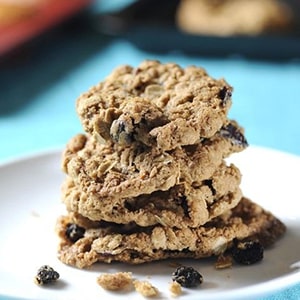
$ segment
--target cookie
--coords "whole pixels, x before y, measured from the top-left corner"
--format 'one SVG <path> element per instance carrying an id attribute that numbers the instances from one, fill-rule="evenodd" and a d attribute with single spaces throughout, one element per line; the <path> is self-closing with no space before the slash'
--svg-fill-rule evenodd
<path id="1" fill-rule="evenodd" d="M 221 36 L 242 35 L 257 35 L 272 32 L 280 32 L 289 30 L 292 26 L 293 15 L 292 11 L 284 1 L 270 0 L 185 0 L 181 0 L 177 9 L 176 18 L 176 22 L 179 29 L 190 34 L 211 35 Z"/>
<path id="2" fill-rule="evenodd" d="M 148 146 L 159 148 L 165 151 L 174 149 L 179 146 L 195 144 L 202 138 L 209 138 L 215 134 L 227 120 L 227 114 L 231 105 L 232 87 L 223 79 L 217 80 L 210 77 L 204 69 L 193 66 L 182 68 L 178 65 L 173 63 L 163 64 L 157 61 L 145 61 L 135 68 L 127 65 L 117 68 L 104 80 L 79 97 L 76 106 L 77 112 L 85 131 L 103 140 L 111 140 L 121 145 L 129 145 L 133 142 L 139 142 Z"/>
<path id="3" fill-rule="evenodd" d="M 116 199 L 127 197 L 133 197 L 142 194 L 150 193 L 157 190 L 167 190 L 179 181 L 179 162 L 168 153 L 149 148 L 145 149 L 141 147 L 123 147 L 113 144 L 100 144 L 92 137 L 80 134 L 71 139 L 66 148 L 63 155 L 63 169 L 80 187 L 85 192 L 91 194 L 96 194 L 100 197 L 109 201 Z"/>
<path id="4" fill-rule="evenodd" d="M 82 192 L 70 178 L 67 179 L 62 190 L 62 199 L 68 211 L 77 213 L 93 221 L 98 221 L 102 220 L 110 222 L 125 224 L 133 222 L 140 226 L 149 226 L 159 224 L 166 226 L 172 226 L 180 228 L 187 227 L 197 227 L 237 205 L 241 198 L 242 194 L 239 187 L 241 179 L 241 175 L 238 169 L 234 165 L 228 166 L 222 164 L 217 169 L 213 176 L 203 181 L 200 186 L 191 186 L 184 184 L 175 185 L 166 191 L 156 191 L 150 194 L 145 194 L 132 198 L 117 199 L 114 201 L 102 201 L 101 197 L 97 197 L 97 194 L 90 194 Z"/>
<path id="5" fill-rule="evenodd" d="M 195 145 L 177 148 L 169 152 L 163 152 L 156 148 L 143 147 L 137 144 L 125 147 L 110 143 L 102 144 L 92 137 L 80 134 L 73 137 L 67 145 L 63 155 L 62 163 L 62 167 L 66 174 L 70 176 L 81 191 L 104 201 L 112 201 L 116 199 L 135 197 L 144 194 L 150 194 L 158 190 L 165 191 L 177 184 L 184 182 L 188 184 L 198 184 L 212 176 L 218 166 L 222 163 L 223 159 L 232 153 L 241 151 L 248 145 L 241 130 L 235 122 L 231 121 L 222 127 L 220 131 L 212 138 L 202 140 L 202 142 Z"/>
<path id="6" fill-rule="evenodd" d="M 69 240 L 66 235 L 66 229 L 68 225 L 73 220 L 68 216 L 64 216 L 59 219 L 57 225 L 57 231 L 61 240 L 59 248 L 59 259 L 66 264 L 82 268 L 88 267 L 97 262 L 104 262 L 109 263 L 113 261 L 118 261 L 135 264 L 170 258 L 196 258 L 196 259 L 218 255 L 231 248 L 235 239 L 242 240 L 246 238 L 252 238 L 258 240 L 266 247 L 273 243 L 285 232 L 285 225 L 269 212 L 265 210 L 257 204 L 244 197 L 236 207 L 222 215 L 197 228 L 185 228 L 181 229 L 172 227 L 165 227 L 160 225 L 143 228 L 137 226 L 125 227 L 129 225 L 119 225 L 111 223 L 95 228 L 86 229 L 84 235 L 74 243 Z"/>

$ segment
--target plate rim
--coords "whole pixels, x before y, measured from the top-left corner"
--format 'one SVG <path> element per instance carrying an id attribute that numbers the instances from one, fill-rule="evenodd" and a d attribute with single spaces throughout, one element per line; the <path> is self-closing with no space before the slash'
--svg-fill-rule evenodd
<path id="1" fill-rule="evenodd" d="M 251 284 L 247 286 L 233 289 L 233 291 L 228 290 L 214 293 L 210 295 L 205 295 L 205 299 L 209 300 L 212 299 L 216 299 L 221 296 L 223 299 L 244 299 L 245 295 L 248 295 L 245 297 L 266 296 L 282 291 L 298 284 L 300 285 L 299 272 L 295 271 L 263 282 L 261 283 Z M 32 160 L 50 157 L 57 157 L 62 154 L 63 148 L 58 147 L 42 150 L 19 156 L 8 159 L 0 163 L 0 174 L 5 168 Z M 257 152 L 262 154 L 260 155 L 265 155 L 270 154 L 284 156 L 290 159 L 294 159 L 300 161 L 300 156 L 279 150 L 270 148 L 252 145 L 247 148 L 244 152 L 248 150 L 253 153 Z M 0 293 L 0 299 L 28 299 L 26 298 L 21 298 Z M 192 296 L 191 299 L 195 299 Z M 234 298 L 233 297 L 234 292 Z"/>

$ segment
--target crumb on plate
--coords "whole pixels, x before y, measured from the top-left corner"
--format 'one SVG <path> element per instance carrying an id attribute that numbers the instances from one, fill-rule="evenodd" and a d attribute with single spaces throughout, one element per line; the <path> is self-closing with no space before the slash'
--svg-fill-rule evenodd
<path id="1" fill-rule="evenodd" d="M 140 293 L 142 295 L 146 297 L 153 297 L 158 295 L 158 289 L 152 285 L 149 281 L 141 281 L 135 280 L 133 283 L 136 291 Z"/>
<path id="2" fill-rule="evenodd" d="M 215 268 L 218 269 L 223 269 L 232 267 L 232 256 L 228 255 L 220 254 L 222 255 L 219 255 L 215 264 Z"/>
<path id="3" fill-rule="evenodd" d="M 97 283 L 103 288 L 107 290 L 116 291 L 124 290 L 129 289 L 132 287 L 132 281 L 133 283 L 132 277 L 132 273 L 130 272 L 117 272 L 119 273 L 111 274 L 104 274 L 100 275 L 97 279 Z"/>
<path id="4" fill-rule="evenodd" d="M 180 284 L 178 282 L 174 281 L 169 285 L 169 289 L 172 295 L 175 296 L 180 296 L 178 295 L 182 294 L 182 288 Z"/>

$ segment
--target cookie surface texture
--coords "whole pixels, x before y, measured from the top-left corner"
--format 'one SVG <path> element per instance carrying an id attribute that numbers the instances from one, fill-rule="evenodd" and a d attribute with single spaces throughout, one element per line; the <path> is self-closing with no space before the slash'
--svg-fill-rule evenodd
<path id="1" fill-rule="evenodd" d="M 76 135 L 69 141 L 63 154 L 62 167 L 64 171 L 75 183 L 80 190 L 88 194 L 90 199 L 97 199 L 96 201 L 107 202 L 111 205 L 124 198 L 135 197 L 144 194 L 150 194 L 156 191 L 165 191 L 177 184 L 183 183 L 200 185 L 204 179 L 208 179 L 213 175 L 226 157 L 233 153 L 242 151 L 247 145 L 240 128 L 234 122 L 230 122 L 210 139 L 205 139 L 200 143 L 190 146 L 182 147 L 166 152 L 156 148 L 143 147 L 135 143 L 130 146 L 123 146 L 109 143 L 101 144 L 93 137 L 81 134 Z"/>
<path id="2" fill-rule="evenodd" d="M 226 120 L 227 113 L 231 105 L 232 88 L 224 79 L 216 80 L 209 76 L 204 69 L 193 66 L 182 68 L 176 64 L 172 63 L 163 64 L 157 61 L 145 61 L 135 68 L 127 65 L 117 68 L 104 80 L 79 97 L 77 101 L 77 112 L 85 131 L 104 140 L 111 140 L 122 145 L 130 144 L 134 141 L 153 147 L 157 147 L 164 150 L 171 150 L 179 146 L 193 144 L 203 137 L 208 138 L 214 135 L 222 126 Z"/>
<path id="3" fill-rule="evenodd" d="M 233 165 L 227 166 L 224 162 L 210 178 L 205 180 L 198 186 L 191 186 L 183 183 L 176 185 L 165 191 L 156 191 L 150 194 L 143 194 L 137 197 L 125 198 L 121 198 L 111 201 L 103 200 L 95 194 L 84 192 L 76 185 L 72 179 L 68 178 L 63 186 L 62 193 L 62 199 L 68 211 L 77 213 L 93 221 L 100 221 L 102 220 L 119 224 L 126 224 L 134 222 L 140 226 L 149 226 L 159 224 L 166 226 L 175 226 L 179 228 L 188 227 L 196 227 L 202 225 L 213 218 L 236 206 L 242 197 L 241 191 L 239 187 L 241 179 L 241 175 L 238 169 Z"/>
<path id="4" fill-rule="evenodd" d="M 66 215 L 59 218 L 56 227 L 60 239 L 59 257 L 62 262 L 80 268 L 88 267 L 97 262 L 109 263 L 114 261 L 136 264 L 172 258 L 201 258 L 219 255 L 233 246 L 235 240 L 255 239 L 266 245 L 273 243 L 285 232 L 285 226 L 275 216 L 244 196 L 240 186 L 242 175 L 237 166 L 230 164 L 227 159 L 231 154 L 243 151 L 248 145 L 243 128 L 235 121 L 227 117 L 231 104 L 232 87 L 223 79 L 216 80 L 208 75 L 204 69 L 193 66 L 183 68 L 173 63 L 161 63 L 157 61 L 145 61 L 135 68 L 127 65 L 117 68 L 104 80 L 79 97 L 76 103 L 76 110 L 85 131 L 72 137 L 63 151 L 61 167 L 66 176 L 61 189 L 61 199 L 66 209 Z"/>
<path id="5" fill-rule="evenodd" d="M 170 258 L 200 258 L 218 255 L 231 247 L 234 239 L 256 238 L 264 245 L 268 246 L 276 241 L 285 231 L 285 226 L 273 215 L 248 199 L 243 198 L 237 206 L 225 214 L 214 219 L 204 225 L 197 228 L 186 228 L 182 229 L 160 226 L 153 226 L 148 228 L 119 226 L 111 223 L 101 224 L 97 227 L 86 230 L 84 237 L 73 243 L 66 238 L 65 232 L 67 224 L 73 221 L 70 216 L 65 216 L 60 218 L 57 224 L 57 230 L 61 239 L 59 253 L 59 257 L 61 261 L 67 264 L 82 268 L 88 267 L 96 262 L 106 262 L 119 261 L 136 264 Z"/>

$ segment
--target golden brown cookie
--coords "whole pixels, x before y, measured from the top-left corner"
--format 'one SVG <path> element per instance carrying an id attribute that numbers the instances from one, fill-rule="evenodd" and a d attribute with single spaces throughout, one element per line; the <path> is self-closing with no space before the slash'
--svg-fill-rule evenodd
<path id="1" fill-rule="evenodd" d="M 293 14 L 291 10 L 284 1 L 272 0 L 181 0 L 177 10 L 176 19 L 178 27 L 183 31 L 194 34 L 224 36 L 237 35 L 254 35 L 263 34 L 267 32 L 278 32 L 289 29 L 292 25 Z"/>
<path id="2" fill-rule="evenodd" d="M 156 148 L 143 147 L 139 144 L 135 144 L 126 147 L 111 143 L 103 144 L 91 137 L 80 134 L 72 138 L 65 148 L 62 163 L 63 169 L 73 180 L 78 188 L 83 192 L 88 194 L 90 198 L 101 199 L 101 201 L 112 201 L 132 197 L 136 197 L 143 194 L 150 194 L 158 190 L 165 191 L 177 184 L 184 183 L 197 185 L 206 179 L 210 178 L 216 170 L 221 164 L 224 158 L 235 152 L 243 150 L 247 145 L 241 129 L 232 121 L 222 127 L 221 130 L 210 139 L 204 139 L 202 142 L 195 145 L 177 148 L 168 152 L 163 152 Z"/>
<path id="3" fill-rule="evenodd" d="M 178 182 L 180 173 L 179 162 L 167 152 L 162 152 L 155 149 L 139 147 L 122 147 L 115 144 L 100 144 L 94 138 L 80 134 L 70 140 L 64 152 L 62 161 L 63 169 L 74 181 L 82 190 L 90 195 L 96 194 L 105 201 L 127 197 L 133 197 L 140 194 L 149 193 L 158 190 L 167 190 Z"/>
<path id="4" fill-rule="evenodd" d="M 99 227 L 79 230 L 76 239 L 70 239 L 70 230 L 72 219 L 68 216 L 61 217 L 58 221 L 57 226 L 57 230 L 61 240 L 59 250 L 59 257 L 62 262 L 80 268 L 85 268 L 97 262 L 105 262 L 120 261 L 133 264 L 136 264 L 169 258 L 200 258 L 218 255 L 231 248 L 235 239 L 242 240 L 246 238 L 254 238 L 260 241 L 264 246 L 268 246 L 277 240 L 285 231 L 285 226 L 281 221 L 258 205 L 247 199 L 243 198 L 237 206 L 225 214 L 214 219 L 204 225 L 197 228 L 189 228 L 179 229 L 174 227 L 154 226 L 143 228 L 137 226 L 119 225 L 111 223 L 103 224 Z"/>
<path id="5" fill-rule="evenodd" d="M 79 97 L 77 101 L 77 111 L 85 131 L 101 139 L 113 141 L 122 145 L 128 145 L 136 141 L 151 147 L 157 147 L 163 150 L 170 150 L 183 145 L 195 144 L 202 138 L 209 138 L 217 132 L 227 120 L 227 114 L 231 104 L 232 89 L 224 79 L 217 80 L 210 77 L 204 69 L 193 66 L 183 68 L 173 63 L 163 64 L 157 61 L 144 61 L 138 67 L 122 66 L 116 69 L 104 80 Z"/>
<path id="6" fill-rule="evenodd" d="M 156 191 L 150 194 L 145 194 L 131 198 L 116 199 L 113 201 L 104 201 L 95 194 L 90 194 L 82 192 L 70 178 L 67 178 L 62 190 L 62 198 L 67 210 L 78 214 L 93 221 L 100 221 L 102 220 L 122 224 L 127 224 L 133 222 L 140 226 L 148 226 L 160 224 L 164 226 L 168 226 L 181 228 L 188 227 L 197 227 L 203 224 L 237 205 L 241 198 L 242 194 L 239 187 L 241 178 L 239 170 L 233 165 L 227 166 L 223 163 L 217 169 L 213 176 L 205 180 L 198 186 L 190 186 L 186 184 L 179 184 L 172 187 L 166 191 Z"/>

